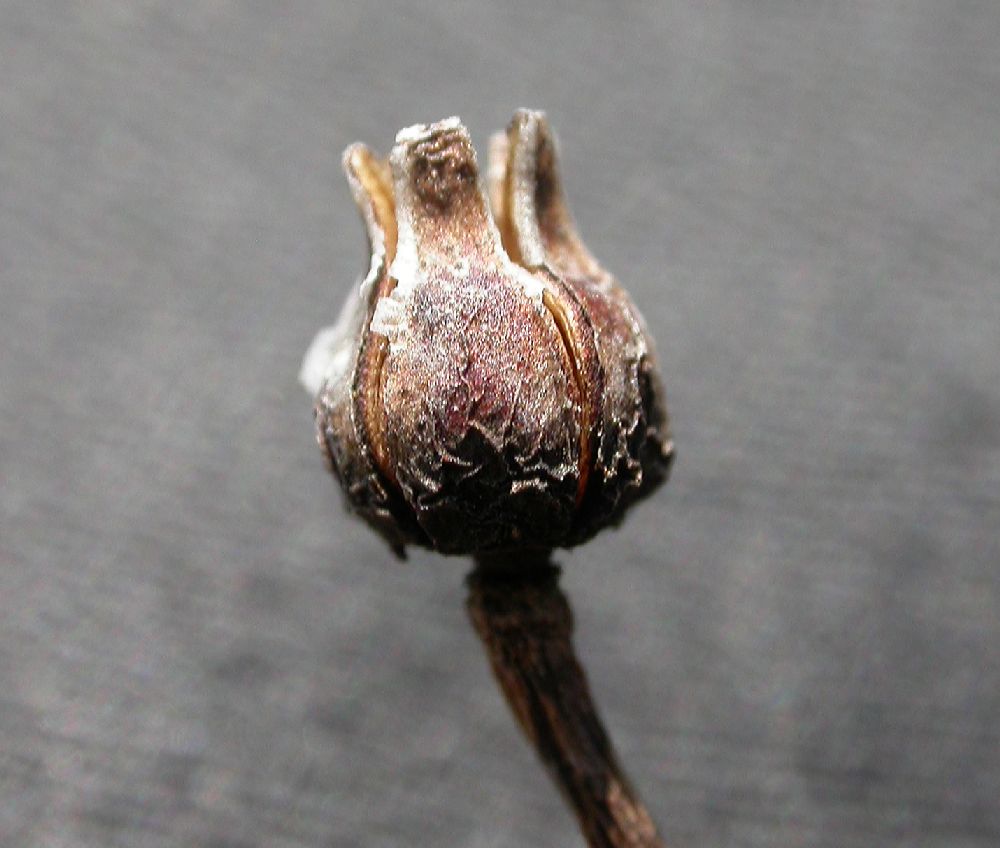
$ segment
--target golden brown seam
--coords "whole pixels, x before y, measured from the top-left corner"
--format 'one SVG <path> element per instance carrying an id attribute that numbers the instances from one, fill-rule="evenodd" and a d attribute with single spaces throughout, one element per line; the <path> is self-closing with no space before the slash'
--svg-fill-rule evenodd
<path id="1" fill-rule="evenodd" d="M 582 357 L 576 347 L 569 322 L 563 306 L 548 287 L 543 292 L 543 304 L 553 319 L 571 365 L 572 376 L 576 386 L 579 400 L 580 449 L 578 463 L 578 485 L 575 504 L 578 508 L 583 500 L 591 468 L 591 426 L 587 390 L 581 368 Z"/>
<path id="2" fill-rule="evenodd" d="M 383 399 L 383 371 L 388 349 L 388 341 L 383 337 L 370 334 L 359 364 L 359 374 L 362 390 L 359 396 L 359 412 L 376 469 L 395 490 L 399 488 L 386 438 L 386 426 Z M 366 149 L 360 149 L 355 154 L 352 162 L 358 179 L 371 201 L 376 224 L 382 228 L 385 253 L 385 265 L 383 273 L 376 286 L 371 305 L 372 310 L 380 299 L 392 293 L 397 281 L 389 275 L 389 269 L 396 253 L 398 233 L 393 189 L 387 165 Z"/>
<path id="3" fill-rule="evenodd" d="M 501 237 L 501 243 L 512 262 L 523 267 L 523 260 L 512 212 L 514 205 L 513 158 L 517 140 L 516 136 L 517 128 L 513 125 L 507 135 L 506 159 L 503 171 L 502 190 L 499 195 L 502 202 L 502 208 L 494 210 Z"/>

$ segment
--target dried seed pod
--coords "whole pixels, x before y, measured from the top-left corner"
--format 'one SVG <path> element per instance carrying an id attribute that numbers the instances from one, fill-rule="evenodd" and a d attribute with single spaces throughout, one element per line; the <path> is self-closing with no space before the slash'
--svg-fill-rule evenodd
<path id="1" fill-rule="evenodd" d="M 576 234 L 559 186 L 554 142 L 542 113 L 519 111 L 506 132 L 491 143 L 490 208 L 480 184 L 475 154 L 466 129 L 455 119 L 401 130 L 387 164 L 360 144 L 346 150 L 343 165 L 368 229 L 372 258 L 369 274 L 353 293 L 336 326 L 319 334 L 303 365 L 302 381 L 317 394 L 316 414 L 319 440 L 353 507 L 400 552 L 410 543 L 452 554 L 487 553 L 522 547 L 547 549 L 577 544 L 620 518 L 625 508 L 665 478 L 673 451 L 651 343 L 640 316 L 622 289 L 592 258 Z"/>

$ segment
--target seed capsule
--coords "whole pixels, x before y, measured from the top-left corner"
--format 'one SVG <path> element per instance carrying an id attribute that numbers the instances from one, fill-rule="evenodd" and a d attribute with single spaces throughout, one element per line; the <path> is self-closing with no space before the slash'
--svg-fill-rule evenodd
<path id="1" fill-rule="evenodd" d="M 576 545 L 621 518 L 626 507 L 666 478 L 673 450 L 654 354 L 643 321 L 622 288 L 593 259 L 575 232 L 557 177 L 555 143 L 542 113 L 521 110 L 490 146 L 489 206 L 480 183 L 475 153 L 466 130 L 456 119 L 401 130 L 387 163 L 360 144 L 344 152 L 344 168 L 367 227 L 372 256 L 369 274 L 350 297 L 336 326 L 319 334 L 303 364 L 302 380 L 315 394 L 319 441 L 345 491 L 349 504 L 400 552 L 410 543 L 452 554 L 483 554 L 519 548 L 549 548 Z"/>

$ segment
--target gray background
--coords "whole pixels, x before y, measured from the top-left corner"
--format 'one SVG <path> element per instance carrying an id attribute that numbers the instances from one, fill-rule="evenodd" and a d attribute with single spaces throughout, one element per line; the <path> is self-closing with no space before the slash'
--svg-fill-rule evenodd
<path id="1" fill-rule="evenodd" d="M 465 563 L 420 553 L 399 565 L 364 527 L 347 517 L 314 443 L 309 399 L 294 381 L 302 352 L 367 263 L 363 231 L 338 167 L 340 150 L 358 138 L 386 151 L 398 127 L 459 113 L 481 147 L 519 105 L 545 108 L 561 138 L 569 197 L 589 246 L 631 288 L 659 343 L 680 450 L 673 481 L 614 532 L 559 558 L 578 617 L 578 646 L 623 759 L 673 846 L 986 846 L 1000 842 L 1000 157 L 1000 6 L 992 2 L 778 2 L 508 4 L 116 2 L 0 4 L 0 846 L 508 846 L 577 844 L 575 826 L 507 714 L 463 610 Z"/>

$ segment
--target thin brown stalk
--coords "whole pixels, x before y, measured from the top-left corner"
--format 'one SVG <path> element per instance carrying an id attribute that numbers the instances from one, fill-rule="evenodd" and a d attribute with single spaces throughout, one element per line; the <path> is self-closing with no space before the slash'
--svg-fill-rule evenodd
<path id="1" fill-rule="evenodd" d="M 573 619 L 569 603 L 558 585 L 559 569 L 542 559 L 515 567 L 506 561 L 481 562 L 469 578 L 468 613 L 485 647 L 497 682 L 521 727 L 574 812 L 589 846 L 596 848 L 664 848 L 651 817 L 625 777 L 593 701 L 584 672 L 574 652 L 571 638 Z"/>

